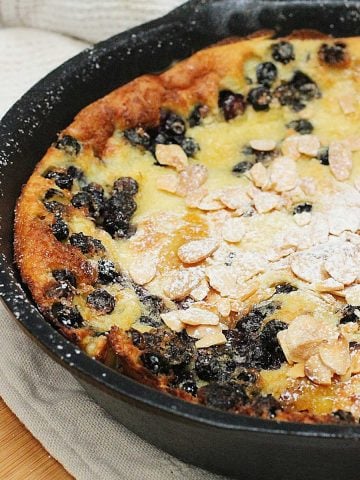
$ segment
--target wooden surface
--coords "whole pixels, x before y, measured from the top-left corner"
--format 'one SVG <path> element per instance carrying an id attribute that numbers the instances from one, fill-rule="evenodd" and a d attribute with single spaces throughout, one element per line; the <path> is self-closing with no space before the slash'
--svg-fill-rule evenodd
<path id="1" fill-rule="evenodd" d="M 0 397 L 0 480 L 71 480 L 73 477 L 68 474 L 61 465 L 46 452 L 41 445 L 31 434 L 8 408 Z"/>

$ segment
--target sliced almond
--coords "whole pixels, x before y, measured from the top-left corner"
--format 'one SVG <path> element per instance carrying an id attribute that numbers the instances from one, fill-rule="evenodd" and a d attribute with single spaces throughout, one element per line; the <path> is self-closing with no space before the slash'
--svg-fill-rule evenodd
<path id="1" fill-rule="evenodd" d="M 334 342 L 329 343 L 325 343 L 319 346 L 319 354 L 321 359 L 324 364 L 334 372 L 339 375 L 344 375 L 350 366 L 350 359 L 349 344 L 345 337 L 341 336 Z"/>
<path id="2" fill-rule="evenodd" d="M 218 198 L 219 193 L 217 192 L 210 192 L 201 199 L 197 206 L 198 209 L 208 211 L 215 211 L 224 208 L 222 203 Z"/>
<path id="3" fill-rule="evenodd" d="M 355 285 L 346 289 L 345 298 L 347 304 L 354 306 L 360 306 L 360 285 Z"/>
<path id="4" fill-rule="evenodd" d="M 182 148 L 178 145 L 174 144 L 167 145 L 163 144 L 156 144 L 155 155 L 158 162 L 162 165 L 174 167 L 177 171 L 181 171 L 185 169 L 188 165 L 188 158 L 186 154 Z"/>
<path id="5" fill-rule="evenodd" d="M 330 385 L 332 377 L 332 370 L 325 365 L 320 358 L 319 354 L 315 354 L 306 361 L 304 370 L 307 377 L 313 382 L 320 385 Z"/>
<path id="6" fill-rule="evenodd" d="M 315 289 L 320 292 L 335 292 L 339 290 L 343 290 L 344 288 L 344 284 L 342 283 L 338 282 L 332 278 L 329 278 L 315 284 Z"/>
<path id="7" fill-rule="evenodd" d="M 204 309 L 195 307 L 191 307 L 185 310 L 179 310 L 179 317 L 178 317 L 181 321 L 187 325 L 219 325 L 219 317 L 214 313 Z"/>
<path id="8" fill-rule="evenodd" d="M 334 235 L 339 235 L 343 232 L 347 230 L 354 232 L 358 230 L 360 223 L 359 218 L 359 214 L 358 209 L 339 206 L 331 209 L 327 216 L 329 225 L 329 232 Z"/>
<path id="9" fill-rule="evenodd" d="M 245 233 L 245 228 L 243 219 L 234 217 L 236 218 L 230 218 L 226 220 L 222 228 L 222 235 L 223 239 L 230 243 L 236 243 L 240 241 L 244 237 Z"/>
<path id="10" fill-rule="evenodd" d="M 231 303 L 229 298 L 219 298 L 216 303 L 216 306 L 219 313 L 222 317 L 227 317 L 230 315 L 231 309 Z"/>
<path id="11" fill-rule="evenodd" d="M 256 187 L 262 188 L 266 188 L 269 184 L 269 179 L 270 181 L 269 175 L 267 170 L 262 163 L 259 162 L 254 164 L 251 168 L 249 172 L 250 176 Z"/>
<path id="12" fill-rule="evenodd" d="M 158 261 L 158 257 L 154 254 L 149 253 L 137 258 L 135 261 L 130 264 L 129 269 L 129 273 L 133 281 L 139 285 L 143 285 L 148 283 L 154 278 L 156 274 Z"/>
<path id="13" fill-rule="evenodd" d="M 248 207 L 250 203 L 250 199 L 246 193 L 242 188 L 236 187 L 228 187 L 230 188 L 225 188 L 219 192 L 219 199 L 228 209 L 235 210 L 241 208 L 245 206 Z"/>
<path id="14" fill-rule="evenodd" d="M 177 253 L 179 257 L 182 262 L 188 264 L 192 264 L 197 263 L 203 260 L 212 254 L 218 247 L 218 243 L 216 239 L 206 238 L 208 239 L 195 240 L 188 242 L 184 244 L 179 248 Z"/>
<path id="15" fill-rule="evenodd" d="M 330 169 L 336 179 L 340 181 L 343 181 L 349 178 L 352 170 L 352 159 L 351 150 L 342 142 L 336 141 L 332 141 L 329 146 L 329 163 Z"/>
<path id="16" fill-rule="evenodd" d="M 298 141 L 300 137 L 299 135 L 291 135 L 284 140 L 281 146 L 281 150 L 283 154 L 284 155 L 293 159 L 296 160 L 300 157 L 300 154 L 298 150 Z"/>
<path id="17" fill-rule="evenodd" d="M 195 288 L 191 291 L 190 295 L 193 299 L 197 301 L 201 301 L 205 299 L 209 292 L 209 286 L 206 280 L 204 279 L 203 279 L 196 288 Z"/>
<path id="18" fill-rule="evenodd" d="M 187 326 L 186 331 L 188 334 L 190 336 L 197 339 L 200 339 L 208 335 L 220 333 L 222 332 L 222 328 L 220 324 L 218 325 L 203 325 L 191 326 Z"/>
<path id="19" fill-rule="evenodd" d="M 194 271 L 194 269 L 182 269 L 184 270 L 172 271 L 165 275 L 162 281 L 163 291 L 166 296 L 172 300 L 180 300 L 184 298 L 199 284 L 203 277 L 199 270 Z"/>
<path id="20" fill-rule="evenodd" d="M 263 192 L 259 191 L 254 197 L 254 203 L 256 210 L 260 213 L 266 213 L 271 211 L 279 207 L 281 203 L 281 199 L 275 194 L 271 192 Z"/>
<path id="21" fill-rule="evenodd" d="M 166 174 L 158 177 L 156 181 L 156 185 L 159 190 L 163 190 L 172 193 L 176 193 L 178 185 L 178 178 L 176 174 Z"/>
<path id="22" fill-rule="evenodd" d="M 360 350 L 353 350 L 350 355 L 351 358 L 351 362 L 350 366 L 351 374 L 356 374 L 360 373 Z"/>
<path id="23" fill-rule="evenodd" d="M 195 343 L 195 347 L 199 349 L 202 348 L 206 348 L 212 346 L 226 343 L 226 338 L 224 334 L 222 333 L 213 333 L 215 334 L 210 334 L 203 337 Z"/>
<path id="24" fill-rule="evenodd" d="M 175 311 L 171 311 L 160 315 L 161 318 L 168 327 L 173 331 L 178 332 L 182 331 L 185 327 L 184 323 L 179 319 L 179 312 L 180 311 L 176 310 Z"/>
<path id="25" fill-rule="evenodd" d="M 181 196 L 185 196 L 189 193 L 196 190 L 203 185 L 206 181 L 208 177 L 208 171 L 206 166 L 197 164 L 191 164 L 186 167 L 185 170 L 181 171 L 179 175 L 179 181 L 177 189 L 177 194 Z"/>
<path id="26" fill-rule="evenodd" d="M 236 282 L 236 275 L 234 271 L 231 267 L 227 267 L 222 265 L 215 265 L 213 266 L 207 267 L 206 272 L 211 287 L 220 292 L 221 296 L 228 296 L 236 298 L 238 290 Z"/>
<path id="27" fill-rule="evenodd" d="M 360 271 L 360 265 L 358 261 L 358 249 L 350 244 L 344 244 L 343 248 L 335 251 L 327 258 L 324 264 L 324 267 L 331 277 L 338 282 L 348 285 L 355 281 Z"/>
<path id="28" fill-rule="evenodd" d="M 276 146 L 276 142 L 274 140 L 268 139 L 254 139 L 249 142 L 251 147 L 255 150 L 260 151 L 270 151 L 274 150 Z"/>
<path id="29" fill-rule="evenodd" d="M 296 214 L 293 217 L 293 218 L 296 224 L 300 226 L 304 226 L 310 223 L 311 221 L 312 216 L 310 212 L 302 212 L 304 213 Z"/>
<path id="30" fill-rule="evenodd" d="M 321 145 L 319 140 L 317 136 L 310 134 L 306 134 L 304 135 L 300 135 L 298 139 L 298 142 L 297 147 L 299 152 L 308 156 L 315 157 L 317 157 L 316 156 Z"/>
<path id="31" fill-rule="evenodd" d="M 274 188 L 278 192 L 282 192 L 289 191 L 295 188 L 297 184 L 299 179 L 298 177 L 296 163 L 294 159 L 290 157 L 282 156 L 274 159 L 270 169 L 271 174 L 270 175 Z"/>
<path id="32" fill-rule="evenodd" d="M 323 260 L 314 255 L 310 252 L 300 252 L 292 256 L 290 260 L 290 265 L 293 272 L 296 276 L 310 283 L 317 283 L 323 281 Z"/>

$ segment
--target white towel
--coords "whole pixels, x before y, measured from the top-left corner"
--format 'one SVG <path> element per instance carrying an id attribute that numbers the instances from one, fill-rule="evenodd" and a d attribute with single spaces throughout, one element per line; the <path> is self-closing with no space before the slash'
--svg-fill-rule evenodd
<path id="1" fill-rule="evenodd" d="M 78 480 L 171 480 L 212 480 L 220 477 L 184 464 L 143 441 L 112 418 L 91 400 L 73 377 L 32 342 L 21 330 L 7 310 L 0 303 L 0 395 L 8 405 L 45 448 Z M 92 43 L 165 13 L 182 2 L 175 0 L 0 0 L 0 116 L 35 82 L 59 64 Z"/>

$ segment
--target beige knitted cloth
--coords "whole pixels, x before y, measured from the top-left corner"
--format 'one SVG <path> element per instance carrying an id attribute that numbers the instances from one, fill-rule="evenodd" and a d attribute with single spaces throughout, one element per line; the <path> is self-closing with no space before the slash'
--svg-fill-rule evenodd
<path id="1" fill-rule="evenodd" d="M 72 376 L 48 357 L 23 333 L 7 310 L 0 303 L 0 395 L 20 419 L 49 452 L 78 480 L 184 480 L 213 480 L 219 477 L 182 463 L 143 441 L 113 419 L 91 400 Z M 102 39 L 162 14 L 181 3 L 179 0 L 0 0 L 0 116 L 35 82 L 63 61 L 85 48 L 89 43 Z"/>

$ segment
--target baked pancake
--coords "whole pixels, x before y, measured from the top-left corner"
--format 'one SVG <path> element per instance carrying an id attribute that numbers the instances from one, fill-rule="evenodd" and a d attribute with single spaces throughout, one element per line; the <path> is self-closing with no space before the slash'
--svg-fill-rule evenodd
<path id="1" fill-rule="evenodd" d="M 160 75 L 144 75 L 85 108 L 51 146 L 24 187 L 16 209 L 15 234 L 15 256 L 20 272 L 41 312 L 54 326 L 91 356 L 148 385 L 190 401 L 231 412 L 289 421 L 340 423 L 358 422 L 360 415 L 360 143 L 359 132 L 360 57 L 359 38 L 334 39 L 315 32 L 301 31 L 277 40 L 267 31 L 247 39 L 231 40 L 196 53 Z"/>

